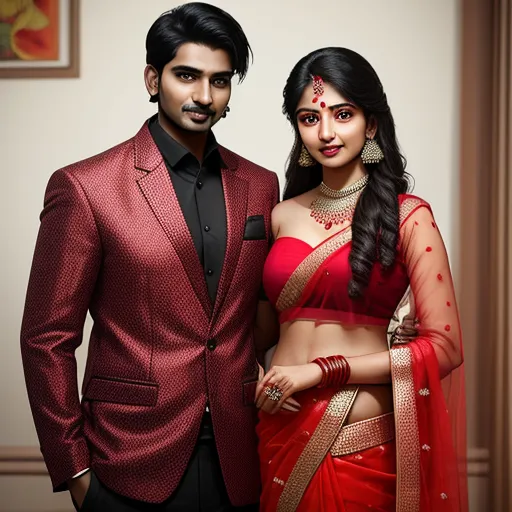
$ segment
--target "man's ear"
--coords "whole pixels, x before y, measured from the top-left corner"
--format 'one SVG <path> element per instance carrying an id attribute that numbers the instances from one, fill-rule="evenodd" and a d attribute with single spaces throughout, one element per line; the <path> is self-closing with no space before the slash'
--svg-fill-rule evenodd
<path id="1" fill-rule="evenodd" d="M 144 77 L 146 88 L 151 97 L 157 95 L 159 91 L 159 75 L 156 69 L 151 65 L 147 65 L 144 71 Z"/>

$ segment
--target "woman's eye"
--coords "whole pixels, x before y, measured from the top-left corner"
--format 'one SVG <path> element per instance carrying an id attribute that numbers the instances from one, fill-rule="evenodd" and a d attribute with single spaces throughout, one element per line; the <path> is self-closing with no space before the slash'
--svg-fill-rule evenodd
<path id="1" fill-rule="evenodd" d="M 337 117 L 342 120 L 346 120 L 353 116 L 352 115 L 349 111 L 342 111 L 338 113 Z"/>
<path id="2" fill-rule="evenodd" d="M 308 125 L 315 124 L 317 120 L 316 116 L 312 115 L 306 115 L 308 116 L 304 116 L 301 120 L 304 124 Z"/>

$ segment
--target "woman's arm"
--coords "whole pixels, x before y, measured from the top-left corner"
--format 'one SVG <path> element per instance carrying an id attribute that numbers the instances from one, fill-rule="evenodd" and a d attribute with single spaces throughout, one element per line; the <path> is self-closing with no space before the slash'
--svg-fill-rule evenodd
<path id="1" fill-rule="evenodd" d="M 400 251 L 410 280 L 410 284 L 416 307 L 416 324 L 417 336 L 427 340 L 433 346 L 439 365 L 440 378 L 443 378 L 462 363 L 463 357 L 461 339 L 461 331 L 453 283 L 448 258 L 444 244 L 431 210 L 427 203 L 423 203 L 403 220 L 400 230 Z M 391 376 L 389 351 L 348 358 L 347 359 L 351 368 L 350 384 L 381 384 L 390 382 Z M 414 343 L 413 337 L 409 343 Z"/>
<path id="2" fill-rule="evenodd" d="M 447 254 L 444 243 L 428 203 L 424 203 L 404 220 L 400 229 L 401 253 L 409 278 L 416 309 L 416 320 L 417 338 L 422 338 L 430 343 L 435 352 L 439 366 L 440 377 L 443 378 L 462 363 L 463 358 L 461 330 L 453 282 Z"/>

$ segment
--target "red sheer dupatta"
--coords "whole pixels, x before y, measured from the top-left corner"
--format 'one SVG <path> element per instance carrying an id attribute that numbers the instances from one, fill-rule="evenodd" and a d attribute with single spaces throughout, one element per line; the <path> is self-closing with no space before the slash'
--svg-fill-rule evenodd
<path id="1" fill-rule="evenodd" d="M 409 290 L 396 312 L 390 326 L 390 346 L 391 376 L 394 398 L 396 458 L 396 510 L 400 512 L 467 512 L 465 396 L 462 361 L 463 357 L 460 327 L 452 279 L 445 247 L 428 203 L 412 196 L 402 196 L 400 208 L 400 242 L 398 267 L 406 269 Z M 314 483 L 322 479 L 335 489 L 340 485 L 340 493 L 331 493 L 334 500 L 326 510 L 344 510 L 348 496 L 342 494 L 348 477 L 358 480 L 368 478 L 352 466 L 343 466 L 337 473 L 326 471 L 332 461 L 327 453 L 342 422 L 332 420 L 343 417 L 332 413 L 348 388 L 343 388 L 328 401 L 308 410 L 302 425 L 288 425 L 285 415 L 261 415 L 258 430 L 264 489 L 261 502 L 264 510 L 274 510 L 277 503 L 284 504 L 278 511 L 294 510 L 298 494 L 295 484 L 301 480 L 305 490 L 304 499 L 307 505 L 313 486 L 307 487 L 309 481 Z M 292 311 L 299 318 L 308 311 L 303 307 L 320 288 L 340 287 L 340 281 L 332 278 L 336 268 L 326 267 L 336 254 L 341 257 L 349 247 L 352 231 L 348 228 L 338 233 L 316 248 L 297 268 L 281 292 L 277 305 L 279 311 Z M 388 296 L 402 297 L 405 286 L 398 271 L 396 277 L 385 282 Z M 361 313 L 338 320 L 356 323 L 364 319 Z M 320 455 L 312 477 L 302 477 L 313 467 L 310 462 Z M 372 302 L 377 302 L 383 294 L 372 296 Z M 307 411 L 303 404 L 302 415 Z"/>
<path id="2" fill-rule="evenodd" d="M 392 379 L 395 405 L 397 464 L 397 511 L 403 512 L 422 511 L 467 511 L 466 435 L 462 340 L 453 284 L 445 247 L 428 204 L 416 198 L 406 198 L 401 208 L 401 242 L 400 253 L 409 275 L 410 289 L 398 309 L 390 329 Z"/>

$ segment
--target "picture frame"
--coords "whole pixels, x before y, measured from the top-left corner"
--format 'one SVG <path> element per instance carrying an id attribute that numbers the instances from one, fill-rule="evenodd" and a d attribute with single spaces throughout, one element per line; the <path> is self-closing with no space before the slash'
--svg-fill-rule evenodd
<path id="1" fill-rule="evenodd" d="M 9 0 L 0 0 L 0 79 L 33 78 L 75 78 L 79 76 L 79 0 L 33 0 L 26 2 L 13 2 Z"/>

